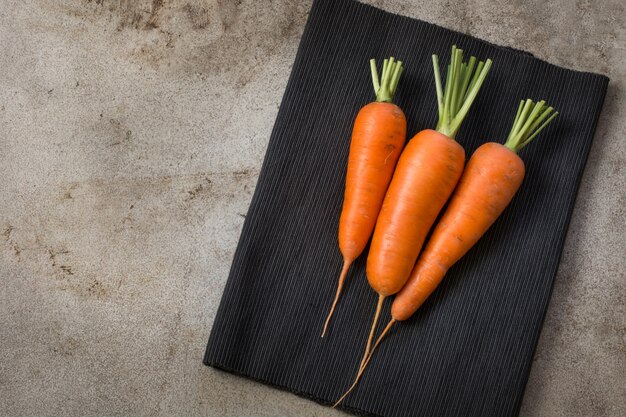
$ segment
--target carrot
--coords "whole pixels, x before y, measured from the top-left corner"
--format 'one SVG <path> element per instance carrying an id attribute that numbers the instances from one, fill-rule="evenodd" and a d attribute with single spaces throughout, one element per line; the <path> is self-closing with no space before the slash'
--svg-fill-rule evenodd
<path id="1" fill-rule="evenodd" d="M 343 288 L 349 267 L 362 252 L 370 239 L 388 186 L 406 138 L 406 119 L 402 110 L 391 102 L 403 70 L 402 62 L 392 58 L 384 60 L 381 78 L 379 79 L 375 59 L 370 60 L 370 66 L 374 88 L 376 95 L 376 101 L 366 105 L 359 111 L 354 124 L 348 162 L 344 202 L 340 219 L 338 238 L 340 250 L 343 256 L 343 265 L 336 293 L 322 333 L 324 337 Z"/>
<path id="2" fill-rule="evenodd" d="M 454 140 L 491 67 L 492 61 L 480 62 L 476 66 L 476 57 L 471 57 L 468 62 L 463 62 L 463 51 L 452 45 L 451 58 L 447 73 L 445 92 L 442 87 L 437 55 L 432 55 L 437 96 L 439 121 L 436 130 L 425 130 L 420 132 L 410 141 L 401 155 L 378 217 L 367 261 L 367 276 L 369 284 L 379 295 L 377 307 L 360 368 L 364 366 L 368 357 L 384 299 L 400 291 L 409 277 L 427 234 L 439 213 L 452 193 L 463 171 L 465 156 L 464 148 Z M 335 405 L 339 404 L 349 391 Z"/>
<path id="3" fill-rule="evenodd" d="M 353 387 L 361 376 L 373 353 L 395 322 L 406 320 L 414 314 L 443 279 L 449 268 L 471 249 L 507 207 L 521 185 L 525 174 L 524 163 L 517 153 L 531 141 L 558 113 L 541 101 L 535 104 L 531 99 L 521 102 L 511 131 L 504 145 L 493 142 L 486 143 L 479 147 L 470 159 L 448 207 L 434 230 L 430 239 L 414 268 L 408 281 L 396 297 L 392 305 L 392 318 L 363 363 Z"/>

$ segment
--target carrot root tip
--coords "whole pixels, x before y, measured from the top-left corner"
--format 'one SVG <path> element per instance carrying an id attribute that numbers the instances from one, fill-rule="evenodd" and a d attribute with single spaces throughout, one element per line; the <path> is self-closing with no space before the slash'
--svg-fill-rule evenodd
<path id="1" fill-rule="evenodd" d="M 339 299 L 345 282 L 348 270 L 352 262 L 344 259 L 343 267 L 339 278 L 337 290 L 330 310 L 325 322 L 321 336 L 323 339 L 325 335 Z"/>
<path id="2" fill-rule="evenodd" d="M 332 408 L 336 408 L 354 389 L 357 385 L 365 370 L 367 366 L 371 360 L 375 351 L 392 327 L 396 321 L 395 319 L 391 319 L 379 337 L 369 353 L 366 356 L 359 367 L 359 370 L 355 379 L 352 385 L 332 407 Z"/>

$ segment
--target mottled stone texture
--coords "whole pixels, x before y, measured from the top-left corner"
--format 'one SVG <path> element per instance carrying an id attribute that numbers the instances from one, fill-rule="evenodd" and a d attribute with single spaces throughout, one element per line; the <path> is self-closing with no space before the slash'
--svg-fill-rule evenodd
<path id="1" fill-rule="evenodd" d="M 201 358 L 310 4 L 310 0 L 142 0 L 55 1 L 51 0 L 0 0 L 0 412 L 2 416 L 190 415 L 215 416 L 326 416 L 342 414 L 294 395 L 202 366 Z M 382 8 L 432 22 L 498 43 L 527 50 L 540 58 L 575 69 L 602 72 L 611 78 L 607 99 L 582 183 L 553 294 L 523 403 L 521 416 L 626 416 L 625 206 L 626 122 L 626 14 L 623 1 L 387 0 L 368 2 Z"/>

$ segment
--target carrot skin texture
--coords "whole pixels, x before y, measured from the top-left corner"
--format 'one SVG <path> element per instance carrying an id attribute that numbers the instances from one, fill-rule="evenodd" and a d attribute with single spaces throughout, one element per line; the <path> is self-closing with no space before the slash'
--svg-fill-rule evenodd
<path id="1" fill-rule="evenodd" d="M 360 110 L 355 121 L 352 136 L 346 178 L 346 186 L 343 207 L 340 219 L 338 237 L 340 250 L 346 262 L 351 263 L 362 253 L 372 234 L 384 197 L 406 139 L 406 119 L 402 110 L 396 104 L 381 102 L 372 102 Z"/>
<path id="2" fill-rule="evenodd" d="M 422 305 L 443 279 L 449 268 L 453 265 L 473 247 L 506 208 L 521 185 L 525 174 L 524 163 L 517 154 L 501 144 L 491 142 L 484 144 L 477 149 L 469 161 L 449 205 L 434 231 L 403 289 L 398 293 L 392 305 L 392 318 L 398 321 L 406 320 Z"/>
<path id="3" fill-rule="evenodd" d="M 439 213 L 453 191 L 462 173 L 465 160 L 465 153 L 462 146 L 452 139 L 434 130 L 424 130 L 416 135 L 407 145 L 401 156 L 381 209 L 374 233 L 367 261 L 367 278 L 373 289 L 380 295 L 388 296 L 400 291 L 410 274 L 427 234 Z"/>

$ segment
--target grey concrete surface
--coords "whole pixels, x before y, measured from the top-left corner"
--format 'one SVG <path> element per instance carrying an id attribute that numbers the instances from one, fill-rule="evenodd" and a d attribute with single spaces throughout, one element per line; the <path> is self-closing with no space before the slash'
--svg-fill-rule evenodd
<path id="1" fill-rule="evenodd" d="M 201 358 L 311 1 L 197 0 L 69 0 L 0 0 L 0 416 L 327 416 L 343 414 L 290 394 L 202 366 Z M 366 1 L 385 9 L 436 23 L 504 45 L 525 49 L 550 62 L 576 69 L 601 72 L 611 77 L 607 99 L 582 183 L 556 283 L 522 407 L 521 416 L 626 416 L 626 254 L 625 237 L 626 163 L 626 14 L 623 1 L 399 0 Z"/>

